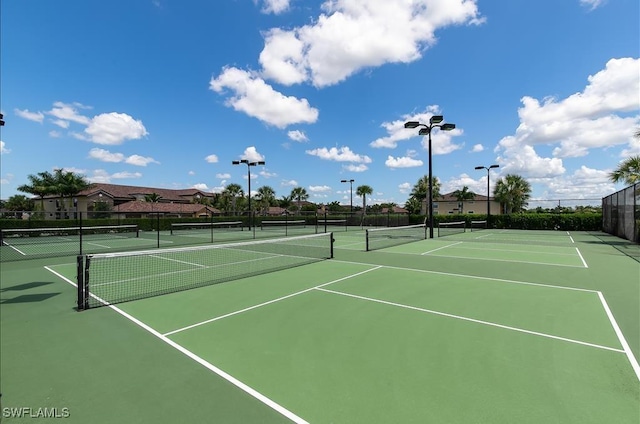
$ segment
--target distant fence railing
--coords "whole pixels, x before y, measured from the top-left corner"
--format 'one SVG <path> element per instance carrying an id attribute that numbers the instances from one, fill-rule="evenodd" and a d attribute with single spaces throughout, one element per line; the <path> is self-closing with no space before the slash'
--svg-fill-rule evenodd
<path id="1" fill-rule="evenodd" d="M 633 185 L 603 198 L 602 200 L 603 220 L 603 230 L 608 233 L 640 244 L 640 182 Z"/>

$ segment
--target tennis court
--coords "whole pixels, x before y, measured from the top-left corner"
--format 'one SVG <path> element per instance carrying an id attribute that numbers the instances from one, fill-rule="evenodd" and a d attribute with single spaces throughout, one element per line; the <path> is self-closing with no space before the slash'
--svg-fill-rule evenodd
<path id="1" fill-rule="evenodd" d="M 604 242 L 605 234 L 500 230 L 453 232 L 444 237 L 400 243 L 366 252 L 365 230 L 333 233 L 333 247 L 328 234 L 289 238 L 285 245 L 261 241 L 217 247 L 182 249 L 157 250 L 130 262 L 130 255 L 94 255 L 88 268 L 92 298 L 89 310 L 75 312 L 78 262 L 72 257 L 2 263 L 2 407 L 68 408 L 70 422 L 171 422 L 448 423 L 636 423 L 640 421 L 640 263 Z M 22 422 L 20 418 L 3 418 L 8 422 Z M 145 289 L 128 289 L 131 283 Z"/>

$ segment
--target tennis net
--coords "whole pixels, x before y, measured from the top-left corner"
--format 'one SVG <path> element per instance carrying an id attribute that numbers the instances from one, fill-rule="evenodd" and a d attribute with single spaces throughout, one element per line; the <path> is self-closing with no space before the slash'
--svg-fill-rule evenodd
<path id="1" fill-rule="evenodd" d="M 244 229 L 242 221 L 232 221 L 224 222 L 200 222 L 178 223 L 171 223 L 170 231 L 171 235 L 180 234 L 206 233 L 210 233 L 218 231 L 243 231 Z"/>
<path id="2" fill-rule="evenodd" d="M 487 221 L 485 220 L 482 220 L 478 221 L 471 221 L 470 224 L 470 229 L 472 232 L 475 231 L 483 230 L 487 229 Z"/>
<path id="3" fill-rule="evenodd" d="M 461 221 L 459 222 L 446 222 L 438 223 L 438 237 L 441 237 L 455 234 L 464 233 L 466 229 L 466 221 Z"/>
<path id="4" fill-rule="evenodd" d="M 426 239 L 426 224 L 419 224 L 417 225 L 370 229 L 366 229 L 366 251 L 375 250 L 413 242 Z"/>
<path id="5" fill-rule="evenodd" d="M 77 256 L 78 308 L 80 310 L 192 289 L 307 264 L 333 257 L 333 233 L 323 233 L 310 235 L 239 243 L 115 253 Z"/>

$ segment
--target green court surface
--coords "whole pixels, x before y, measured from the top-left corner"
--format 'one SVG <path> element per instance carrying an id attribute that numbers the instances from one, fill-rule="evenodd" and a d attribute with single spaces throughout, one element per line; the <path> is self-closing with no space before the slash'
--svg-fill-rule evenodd
<path id="1" fill-rule="evenodd" d="M 2 423 L 32 422 L 37 411 L 69 412 L 64 422 L 114 423 L 205 422 L 220 423 L 640 423 L 640 264 L 601 233 L 485 230 L 457 234 L 366 252 L 364 231 L 335 232 L 334 258 L 223 283 L 76 312 L 76 262 L 73 256 L 2 263 L 0 287 Z M 216 274 L 215 266 L 202 257 L 170 266 L 160 253 L 154 256 L 165 261 L 155 272 L 161 277 L 193 266 Z M 139 271 L 124 268 L 113 281 L 134 281 Z M 629 243 L 627 251 L 640 248 Z"/>

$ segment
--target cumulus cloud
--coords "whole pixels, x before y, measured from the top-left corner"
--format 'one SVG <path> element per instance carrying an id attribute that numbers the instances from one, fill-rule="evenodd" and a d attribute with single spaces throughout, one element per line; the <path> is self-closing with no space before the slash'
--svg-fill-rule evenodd
<path id="1" fill-rule="evenodd" d="M 217 173 L 215 176 L 216 178 L 221 179 L 227 179 L 231 178 L 231 175 L 228 173 Z"/>
<path id="2" fill-rule="evenodd" d="M 351 164 L 343 166 L 343 170 L 344 169 L 350 172 L 363 172 L 367 170 L 369 168 L 364 164 L 360 164 L 356 165 L 354 164 Z"/>
<path id="3" fill-rule="evenodd" d="M 411 2 L 379 1 L 332 0 L 323 2 L 323 13 L 312 23 L 289 30 L 274 29 L 265 33 L 265 46 L 260 56 L 264 76 L 285 85 L 308 81 L 317 87 L 332 85 L 340 82 L 362 69 L 380 66 L 389 63 L 408 63 L 419 59 L 425 49 L 436 43 L 435 31 L 451 25 L 474 24 L 482 22 L 475 0 L 416 0 Z"/>
<path id="4" fill-rule="evenodd" d="M 480 152 L 484 151 L 484 146 L 481 144 L 475 144 L 472 148 L 471 152 L 477 153 L 475 152 Z"/>
<path id="5" fill-rule="evenodd" d="M 385 165 L 390 168 L 394 169 L 395 168 L 408 168 L 422 166 L 424 161 L 414 159 L 410 157 L 398 157 L 396 158 L 392 156 L 388 156 L 387 160 L 385 161 Z"/>
<path id="6" fill-rule="evenodd" d="M 217 155 L 213 154 L 212 154 L 205 157 L 205 161 L 209 163 L 218 163 L 218 159 Z"/>
<path id="7" fill-rule="evenodd" d="M 267 14 L 272 13 L 276 15 L 280 14 L 287 11 L 290 6 L 290 0 L 262 0 L 263 5 L 262 12 Z M 253 0 L 256 1 L 258 0 Z"/>
<path id="8" fill-rule="evenodd" d="M 406 121 L 417 121 L 423 123 L 429 123 L 431 117 L 442 113 L 438 105 L 429 105 L 423 112 L 416 114 L 408 114 L 401 117 L 401 119 L 389 122 L 385 122 L 380 126 L 385 129 L 388 135 L 377 139 L 369 144 L 372 148 L 396 148 L 399 142 L 410 139 L 418 135 L 419 131 L 417 128 L 411 129 L 403 128 Z M 433 154 L 447 154 L 462 148 L 463 144 L 455 144 L 452 139 L 462 135 L 463 131 L 458 128 L 451 131 L 440 131 L 440 129 L 434 128 L 431 133 Z M 428 136 L 423 136 L 422 145 L 425 150 L 428 150 Z"/>
<path id="9" fill-rule="evenodd" d="M 298 186 L 298 182 L 295 180 L 284 180 L 281 182 L 281 186 L 286 187 L 294 187 Z"/>
<path id="10" fill-rule="evenodd" d="M 138 155 L 132 155 L 127 157 L 121 153 L 114 153 L 104 149 L 94 148 L 89 151 L 89 158 L 96 159 L 105 162 L 119 163 L 122 162 L 133 165 L 138 166 L 146 166 L 150 163 L 159 163 L 159 162 L 150 157 L 146 157 Z"/>
<path id="11" fill-rule="evenodd" d="M 0 141 L 0 154 L 6 154 L 10 153 L 11 150 L 7 148 L 6 149 L 6 145 L 4 141 Z"/>
<path id="12" fill-rule="evenodd" d="M 371 158 L 365 155 L 361 155 L 354 153 L 347 145 L 339 148 L 333 147 L 329 149 L 325 148 L 319 148 L 305 151 L 307 154 L 321 158 L 319 159 L 341 162 L 368 163 L 372 162 Z"/>
<path id="13" fill-rule="evenodd" d="M 301 123 L 313 123 L 317 121 L 318 115 L 318 110 L 311 107 L 306 99 L 299 99 L 292 96 L 286 96 L 275 90 L 260 77 L 253 73 L 232 67 L 226 67 L 219 76 L 210 80 L 210 90 L 223 94 L 230 90 L 231 96 L 226 101 L 226 105 L 275 127 L 284 128 L 289 125 Z"/>
<path id="14" fill-rule="evenodd" d="M 324 185 L 320 186 L 309 186 L 309 191 L 312 193 L 324 193 L 331 192 L 331 187 Z"/>
<path id="15" fill-rule="evenodd" d="M 22 110 L 16 109 L 14 111 L 16 115 L 22 118 L 32 121 L 40 123 L 42 123 L 44 119 L 44 114 L 41 112 L 32 112 L 27 109 Z"/>
<path id="16" fill-rule="evenodd" d="M 412 189 L 413 185 L 407 182 L 405 182 L 403 183 L 398 185 L 398 190 L 399 188 L 400 193 L 405 194 L 409 194 Z"/>
<path id="17" fill-rule="evenodd" d="M 293 130 L 288 132 L 288 137 L 292 140 L 299 142 L 304 142 L 308 141 L 308 139 L 304 132 L 299 130 Z"/>
<path id="18" fill-rule="evenodd" d="M 522 106 L 519 110 L 520 123 L 514 135 L 507 136 L 502 139 L 495 150 L 499 155 L 499 162 L 507 172 L 517 172 L 526 177 L 548 177 L 562 175 L 565 171 L 562 162 L 562 158 L 586 156 L 592 149 L 628 144 L 628 151 L 635 151 L 637 142 L 633 138 L 634 129 L 640 125 L 640 115 L 630 116 L 632 112 L 637 112 L 640 108 L 637 94 L 640 90 L 640 59 L 623 58 L 609 60 L 604 69 L 588 77 L 588 83 L 583 91 L 561 99 L 549 97 L 541 101 L 528 96 L 522 97 Z M 555 146 L 552 152 L 554 158 L 544 158 L 539 156 L 534 147 L 538 145 L 548 145 Z"/>
<path id="19" fill-rule="evenodd" d="M 148 134 L 142 122 L 134 119 L 129 115 L 122 113 L 111 112 L 98 115 L 91 119 L 87 127 L 84 131 L 94 143 L 108 145 L 117 145 L 122 144 L 125 140 L 138 139 Z"/>
<path id="20" fill-rule="evenodd" d="M 599 7 L 605 3 L 605 0 L 580 0 L 580 4 L 584 7 L 588 8 L 590 11 L 595 9 Z"/>
<path id="21" fill-rule="evenodd" d="M 265 161 L 265 157 L 261 154 L 259 153 L 255 147 L 256 146 L 251 146 L 247 148 L 246 148 L 244 152 L 241 156 L 241 159 L 245 159 L 251 162 L 254 162 Z"/>
<path id="22" fill-rule="evenodd" d="M 88 181 L 92 183 L 111 183 L 115 179 L 138 179 L 142 177 L 142 174 L 138 172 L 133 173 L 129 172 L 118 172 L 113 174 L 109 174 L 106 170 L 101 169 L 97 169 L 92 171 L 91 173 L 87 173 L 86 171 L 80 172 L 75 171 L 76 173 L 80 173 L 86 175 Z"/>

